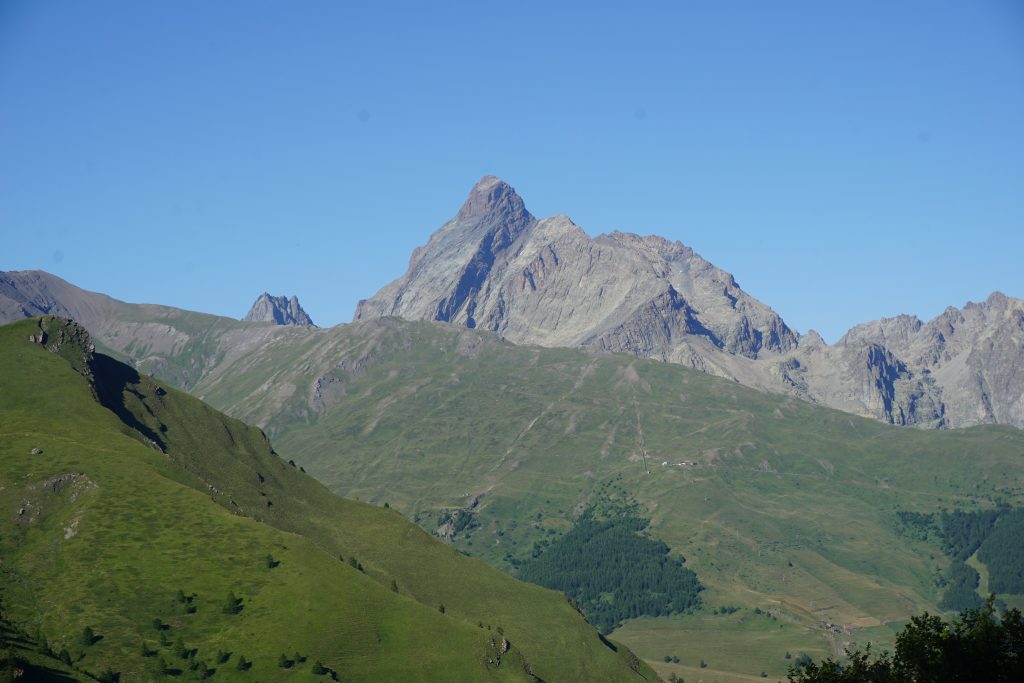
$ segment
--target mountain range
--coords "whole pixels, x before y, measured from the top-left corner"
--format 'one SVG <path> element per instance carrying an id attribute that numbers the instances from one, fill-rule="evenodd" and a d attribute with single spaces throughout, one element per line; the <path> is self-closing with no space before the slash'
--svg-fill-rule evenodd
<path id="1" fill-rule="evenodd" d="M 658 237 L 615 232 L 591 238 L 565 215 L 537 220 L 509 184 L 489 175 L 478 182 L 457 214 L 413 253 L 406 273 L 357 306 L 355 321 L 394 316 L 415 320 L 432 320 L 492 331 L 515 343 L 584 348 L 596 352 L 620 352 L 685 365 L 762 390 L 792 396 L 894 424 L 927 427 L 961 427 L 989 423 L 1024 425 L 1024 302 L 995 292 L 986 301 L 953 308 L 927 323 L 908 315 L 858 325 L 830 346 L 815 332 L 799 335 L 773 310 L 744 291 L 732 275 L 716 267 L 685 245 Z"/>
<path id="2" fill-rule="evenodd" d="M 909 314 L 859 324 L 830 346 L 814 330 L 799 335 L 773 310 L 744 291 L 733 277 L 679 242 L 619 232 L 590 237 L 564 215 L 537 220 L 509 184 L 488 175 L 476 184 L 458 213 L 414 252 L 405 274 L 356 306 L 355 322 L 392 316 L 413 320 L 429 320 L 493 332 L 516 344 L 582 348 L 595 353 L 622 352 L 695 368 L 760 390 L 787 395 L 889 423 L 927 428 L 956 428 L 982 424 L 1024 425 L 1024 301 L 995 292 L 983 302 L 951 307 L 927 323 Z M 189 314 L 163 306 L 127 304 L 80 289 L 46 272 L 0 272 L 0 322 L 45 313 L 66 315 L 86 324 L 100 342 L 158 373 L 196 333 L 207 337 L 211 330 L 171 328 L 153 321 Z M 302 326 L 314 324 L 297 300 L 263 293 L 243 320 Z M 202 365 L 179 369 L 181 386 L 189 386 L 214 369 L 209 358 Z M 263 328 L 250 343 L 235 339 L 217 352 L 229 357 L 275 333 Z"/>

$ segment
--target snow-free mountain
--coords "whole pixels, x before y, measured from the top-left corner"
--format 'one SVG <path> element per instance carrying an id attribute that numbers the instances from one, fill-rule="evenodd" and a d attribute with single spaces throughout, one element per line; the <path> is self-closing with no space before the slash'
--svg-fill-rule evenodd
<path id="1" fill-rule="evenodd" d="M 989 423 L 1024 427 L 1024 301 L 995 292 L 983 302 L 950 308 L 930 322 L 906 315 L 860 324 L 831 346 L 813 331 L 799 335 L 771 308 L 745 292 L 733 276 L 705 260 L 690 247 L 658 237 L 616 232 L 591 237 L 564 215 L 537 220 L 509 184 L 489 175 L 478 182 L 457 214 L 414 251 L 406 273 L 357 306 L 356 322 L 393 316 L 415 321 L 435 321 L 494 333 L 516 344 L 582 348 L 596 353 L 621 352 L 691 367 L 765 391 L 783 394 L 894 424 L 944 429 Z M 0 322 L 48 313 L 74 318 L 87 326 L 101 346 L 133 360 L 139 367 L 190 389 L 280 335 L 296 337 L 315 329 L 297 299 L 261 295 L 243 322 L 151 304 L 134 305 L 86 291 L 43 271 L 0 272 Z"/>
<path id="2" fill-rule="evenodd" d="M 510 185 L 488 175 L 476 184 L 458 213 L 413 253 L 406 273 L 357 306 L 355 321 L 394 316 L 415 320 L 433 320 L 496 332 L 514 343 L 579 347 L 600 352 L 621 352 L 686 365 L 760 389 L 785 394 L 900 425 L 959 427 L 987 423 L 1024 424 L 1024 302 L 997 293 L 962 310 L 951 308 L 928 324 L 908 315 L 857 326 L 834 345 L 827 345 L 815 331 L 800 336 L 771 308 L 743 291 L 735 278 L 678 241 L 615 231 L 592 238 L 565 216 L 536 219 Z"/>

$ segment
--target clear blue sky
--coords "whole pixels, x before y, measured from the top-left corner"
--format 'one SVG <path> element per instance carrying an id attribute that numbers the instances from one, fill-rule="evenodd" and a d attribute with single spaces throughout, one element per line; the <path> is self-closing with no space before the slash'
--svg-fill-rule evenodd
<path id="1" fill-rule="evenodd" d="M 102 2 L 0 0 L 0 270 L 43 268 L 84 287 L 135 302 L 155 302 L 240 317 L 261 291 L 298 296 L 318 324 L 350 321 L 355 303 L 403 272 L 411 251 L 457 211 L 471 185 L 483 174 L 495 174 L 515 186 L 535 215 L 567 214 L 591 235 L 617 229 L 678 239 L 736 276 L 742 287 L 780 312 L 799 331 L 816 328 L 831 342 L 854 323 L 907 311 L 931 318 L 947 305 L 982 299 L 995 289 L 1024 298 L 1024 4 L 1015 0 L 604 3 Z"/>

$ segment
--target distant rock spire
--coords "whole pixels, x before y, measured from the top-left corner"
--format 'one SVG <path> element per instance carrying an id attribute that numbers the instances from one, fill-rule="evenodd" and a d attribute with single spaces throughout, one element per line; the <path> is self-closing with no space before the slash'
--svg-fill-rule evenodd
<path id="1" fill-rule="evenodd" d="M 262 293 L 242 320 L 254 322 L 258 321 L 267 322 L 272 322 L 279 325 L 307 325 L 314 326 L 313 321 L 300 305 L 296 295 L 287 300 L 285 296 L 272 296 L 267 293 Z"/>

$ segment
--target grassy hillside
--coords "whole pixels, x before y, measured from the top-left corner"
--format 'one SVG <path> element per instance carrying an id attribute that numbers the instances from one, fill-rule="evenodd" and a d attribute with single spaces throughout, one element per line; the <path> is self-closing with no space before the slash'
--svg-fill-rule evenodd
<path id="1" fill-rule="evenodd" d="M 901 533 L 896 513 L 989 509 L 1000 499 L 1012 505 L 1021 500 L 1024 439 L 1020 431 L 997 427 L 931 434 L 897 429 L 784 398 L 762 394 L 679 367 L 615 356 L 596 357 L 569 350 L 513 347 L 486 333 L 431 324 L 386 320 L 318 330 L 245 323 L 161 307 L 106 302 L 76 291 L 58 297 L 75 302 L 80 320 L 95 320 L 98 343 L 234 415 L 266 429 L 285 458 L 295 460 L 339 493 L 391 506 L 431 530 L 462 507 L 470 524 L 453 538 L 455 547 L 512 572 L 541 543 L 568 530 L 577 513 L 607 494 L 639 500 L 653 522 L 649 533 L 683 556 L 705 586 L 703 611 L 656 622 L 629 621 L 617 633 L 666 674 L 661 657 L 647 644 L 674 630 L 680 647 L 717 653 L 703 675 L 742 676 L 785 672 L 785 660 L 756 661 L 742 629 L 721 626 L 719 607 L 771 610 L 779 619 L 778 638 L 761 639 L 775 650 L 836 651 L 846 642 L 876 640 L 885 646 L 908 615 L 938 606 L 950 560 L 935 539 L 915 539 Z M 988 570 L 977 556 L 966 562 L 981 574 L 979 593 L 988 588 Z M 1023 604 L 1024 596 L 1009 595 L 1008 604 Z"/>
<path id="2" fill-rule="evenodd" d="M 941 595 L 936 580 L 949 561 L 937 543 L 909 538 L 898 531 L 897 512 L 990 508 L 998 499 L 1013 504 L 1024 498 L 1024 434 L 1012 428 L 989 427 L 939 433 L 897 428 L 781 397 L 761 393 L 684 368 L 622 356 L 594 356 L 571 350 L 514 347 L 486 333 L 389 320 L 314 332 L 296 343 L 270 345 L 222 367 L 195 388 L 212 403 L 268 427 L 284 457 L 294 458 L 333 490 L 379 504 L 386 502 L 432 530 L 453 510 L 463 508 L 474 522 L 453 537 L 454 546 L 508 570 L 532 553 L 536 544 L 568 531 L 576 514 L 600 497 L 615 496 L 639 500 L 652 522 L 651 534 L 683 555 L 705 585 L 704 609 L 696 614 L 630 621 L 614 634 L 656 664 L 672 632 L 676 649 L 707 660 L 711 669 L 745 675 L 782 675 L 788 665 L 784 652 L 822 653 L 868 639 L 886 645 L 909 615 L 936 608 Z M 760 648 L 750 648 L 746 618 L 756 618 L 755 609 L 769 614 Z M 723 606 L 741 608 L 732 618 L 740 626 L 713 612 Z"/>
<path id="3" fill-rule="evenodd" d="M 220 414 L 191 397 L 102 356 L 89 357 L 82 329 L 49 316 L 0 327 L 0 603 L 5 621 L 32 635 L 13 644 L 35 662 L 44 638 L 55 655 L 66 649 L 75 679 L 109 669 L 125 680 L 153 680 L 162 669 L 184 679 L 209 675 L 216 680 L 260 680 L 311 677 L 317 660 L 344 680 L 534 680 L 651 680 L 654 675 L 623 647 L 604 643 L 559 594 L 514 580 L 443 545 L 392 511 L 339 498 L 275 454 L 261 432 Z M 43 663 L 59 671 L 63 665 L 43 657 Z M 245 671 L 237 667 L 241 656 L 252 665 Z"/>

